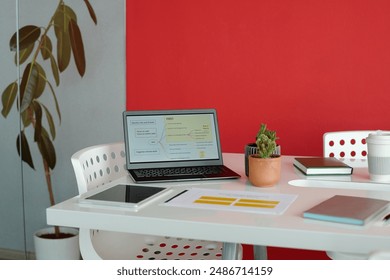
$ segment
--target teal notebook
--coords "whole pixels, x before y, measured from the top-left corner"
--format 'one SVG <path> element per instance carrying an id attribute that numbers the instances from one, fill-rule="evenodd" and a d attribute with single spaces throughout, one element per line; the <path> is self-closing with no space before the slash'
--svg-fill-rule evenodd
<path id="1" fill-rule="evenodd" d="M 361 197 L 338 195 L 336 195 L 322 202 L 307 210 L 303 213 L 303 217 L 306 218 L 320 220 L 330 222 L 358 225 L 363 225 L 378 214 L 386 209 L 389 204 L 389 201 L 385 200 Z"/>

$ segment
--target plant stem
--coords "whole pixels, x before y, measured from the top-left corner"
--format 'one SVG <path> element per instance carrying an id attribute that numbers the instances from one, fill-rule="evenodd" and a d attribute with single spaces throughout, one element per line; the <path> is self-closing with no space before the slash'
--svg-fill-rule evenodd
<path id="1" fill-rule="evenodd" d="M 55 205 L 55 201 L 53 191 L 51 179 L 51 172 L 46 160 L 43 159 L 43 163 L 45 172 L 45 176 L 48 190 L 50 202 L 51 206 Z M 59 232 L 60 234 L 59 227 L 57 226 L 54 227 L 55 231 L 55 234 L 58 239 L 59 236 Z"/>
<path id="2" fill-rule="evenodd" d="M 46 160 L 42 157 L 44 170 L 47 188 L 48 189 L 50 204 L 51 206 L 55 205 L 55 202 L 53 190 L 51 178 L 51 171 L 49 166 Z M 31 120 L 34 130 L 35 128 L 35 119 L 32 111 L 30 107 L 29 110 L 28 108 L 29 116 Z M 56 226 L 54 227 L 55 231 L 55 234 L 58 239 L 60 232 L 60 231 L 58 226 Z"/>

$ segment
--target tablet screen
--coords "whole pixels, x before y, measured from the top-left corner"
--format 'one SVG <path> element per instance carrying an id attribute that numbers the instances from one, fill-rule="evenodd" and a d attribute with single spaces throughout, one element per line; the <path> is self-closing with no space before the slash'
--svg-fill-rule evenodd
<path id="1" fill-rule="evenodd" d="M 116 203 L 119 203 L 123 205 L 133 206 L 137 206 L 155 196 L 163 191 L 167 189 L 163 187 L 153 187 L 138 185 L 117 185 L 115 186 L 85 198 L 84 202 L 95 202 L 99 204 L 106 204 L 108 203 L 112 205 Z"/>

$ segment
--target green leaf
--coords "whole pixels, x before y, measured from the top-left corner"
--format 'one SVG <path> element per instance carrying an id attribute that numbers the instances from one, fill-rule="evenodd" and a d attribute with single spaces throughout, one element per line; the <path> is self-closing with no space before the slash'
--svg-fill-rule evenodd
<path id="1" fill-rule="evenodd" d="M 71 49 L 68 26 L 69 28 L 69 21 L 72 19 L 77 22 L 77 17 L 74 11 L 68 6 L 62 3 L 57 9 L 53 18 L 55 34 L 57 38 L 57 58 L 58 68 L 61 73 L 68 67 L 70 61 L 71 53 Z"/>
<path id="2" fill-rule="evenodd" d="M 42 134 L 42 109 L 39 103 L 37 102 L 33 102 L 33 108 L 35 116 L 34 139 L 35 142 L 39 142 Z"/>
<path id="3" fill-rule="evenodd" d="M 45 105 L 41 104 L 44 109 L 49 126 L 51 135 L 53 140 L 55 139 L 56 135 L 56 131 L 55 126 L 52 115 L 51 114 L 47 107 Z"/>
<path id="4" fill-rule="evenodd" d="M 69 23 L 69 28 L 70 40 L 73 54 L 76 65 L 79 73 L 81 77 L 83 77 L 85 73 L 86 64 L 85 59 L 84 49 L 83 42 L 80 30 L 77 24 L 77 22 L 72 19 Z"/>
<path id="5" fill-rule="evenodd" d="M 28 108 L 33 100 L 34 99 L 39 98 L 42 94 L 45 88 L 46 84 L 46 76 L 45 72 L 41 66 L 37 63 L 34 64 L 30 63 L 26 67 L 22 77 L 21 86 L 21 113 Z"/>
<path id="6" fill-rule="evenodd" d="M 25 111 L 21 113 L 21 117 L 22 121 L 24 127 L 27 127 L 32 124 L 32 119 L 30 115 L 31 110 L 29 109 L 25 110 Z"/>
<path id="7" fill-rule="evenodd" d="M 38 147 L 43 158 L 47 163 L 50 169 L 54 169 L 56 164 L 56 155 L 54 146 L 47 133 L 45 129 L 43 127 L 42 129 L 42 134 L 38 143 Z"/>
<path id="8" fill-rule="evenodd" d="M 28 58 L 30 56 L 34 49 L 34 44 L 31 44 L 30 46 L 24 49 L 19 52 L 19 64 L 23 64 Z M 17 66 L 17 53 L 15 53 L 15 63 Z"/>
<path id="9" fill-rule="evenodd" d="M 50 55 L 51 68 L 52 70 L 53 76 L 55 80 L 56 84 L 56 86 L 59 86 L 60 82 L 59 69 L 57 65 L 56 61 L 53 55 L 51 53 Z"/>
<path id="10" fill-rule="evenodd" d="M 50 58 L 52 51 L 52 43 L 49 37 L 45 35 L 42 36 L 41 50 L 40 48 L 41 54 L 44 60 L 46 60 Z"/>
<path id="11" fill-rule="evenodd" d="M 50 59 L 50 62 L 53 75 L 54 78 L 57 86 L 59 86 L 60 80 L 59 74 L 59 70 L 55 59 L 52 52 L 52 44 L 50 38 L 47 36 L 43 36 L 42 39 L 43 45 L 41 49 L 41 53 L 44 60 Z M 46 81 L 46 75 L 44 75 Z"/>
<path id="12" fill-rule="evenodd" d="M 17 95 L 17 91 L 18 87 L 17 86 L 17 82 L 14 82 L 7 86 L 7 88 L 3 91 L 2 96 L 2 101 L 3 107 L 2 112 L 1 112 L 5 119 L 7 117 L 13 105 Z"/>
<path id="13" fill-rule="evenodd" d="M 65 34 L 69 32 L 68 31 L 69 21 L 72 19 L 76 21 L 77 21 L 77 17 L 74 11 L 68 6 L 62 3 L 58 8 L 55 13 L 54 18 L 53 16 L 55 34 L 58 40 L 59 36 L 60 37 L 61 33 Z"/>
<path id="14" fill-rule="evenodd" d="M 33 63 L 29 63 L 26 67 L 24 71 L 20 87 L 21 95 L 21 109 L 20 107 L 21 112 L 22 112 L 27 109 L 30 105 L 33 99 L 38 81 L 39 74 L 36 67 L 35 68 Z"/>
<path id="15" fill-rule="evenodd" d="M 19 50 L 22 50 L 26 48 L 35 43 L 38 39 L 41 33 L 41 31 L 39 27 L 32 25 L 28 25 L 19 29 Z M 11 52 L 12 51 L 16 51 L 17 47 L 17 33 L 13 33 L 15 34 L 11 37 L 10 44 L 9 43 Z"/>
<path id="16" fill-rule="evenodd" d="M 58 68 L 60 72 L 62 72 L 68 67 L 70 60 L 71 54 L 71 50 L 69 34 L 67 33 L 60 33 L 58 37 L 57 38 L 57 54 Z"/>
<path id="17" fill-rule="evenodd" d="M 18 135 L 16 143 L 19 156 L 21 155 L 22 161 L 26 162 L 32 169 L 35 169 L 34 166 L 30 150 L 27 139 L 24 133 L 24 131 L 21 131 L 20 135 Z M 21 151 L 20 153 L 20 149 L 21 147 Z"/>
<path id="18" fill-rule="evenodd" d="M 93 8 L 89 1 L 90 0 L 84 0 L 85 3 L 88 9 L 90 15 L 95 24 L 96 26 L 97 24 L 97 18 Z"/>
<path id="19" fill-rule="evenodd" d="M 60 124 L 61 122 L 61 115 L 58 101 L 54 90 L 51 84 L 49 83 L 51 82 L 47 82 L 47 84 L 48 84 L 53 96 L 55 104 L 56 110 L 59 118 Z"/>
<path id="20" fill-rule="evenodd" d="M 46 74 L 44 70 L 40 64 L 36 63 L 35 62 L 34 67 L 38 72 L 37 83 L 35 89 L 34 95 L 34 99 L 38 99 L 41 96 L 45 89 L 46 83 L 47 77 L 46 79 Z"/>

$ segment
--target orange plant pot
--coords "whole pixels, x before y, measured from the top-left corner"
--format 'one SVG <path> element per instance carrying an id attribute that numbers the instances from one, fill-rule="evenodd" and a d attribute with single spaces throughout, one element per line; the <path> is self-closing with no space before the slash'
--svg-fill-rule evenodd
<path id="1" fill-rule="evenodd" d="M 249 180 L 251 184 L 257 187 L 271 187 L 277 183 L 280 179 L 281 167 L 281 156 L 274 156 L 270 158 L 261 158 L 255 155 L 251 155 L 249 158 Z"/>

